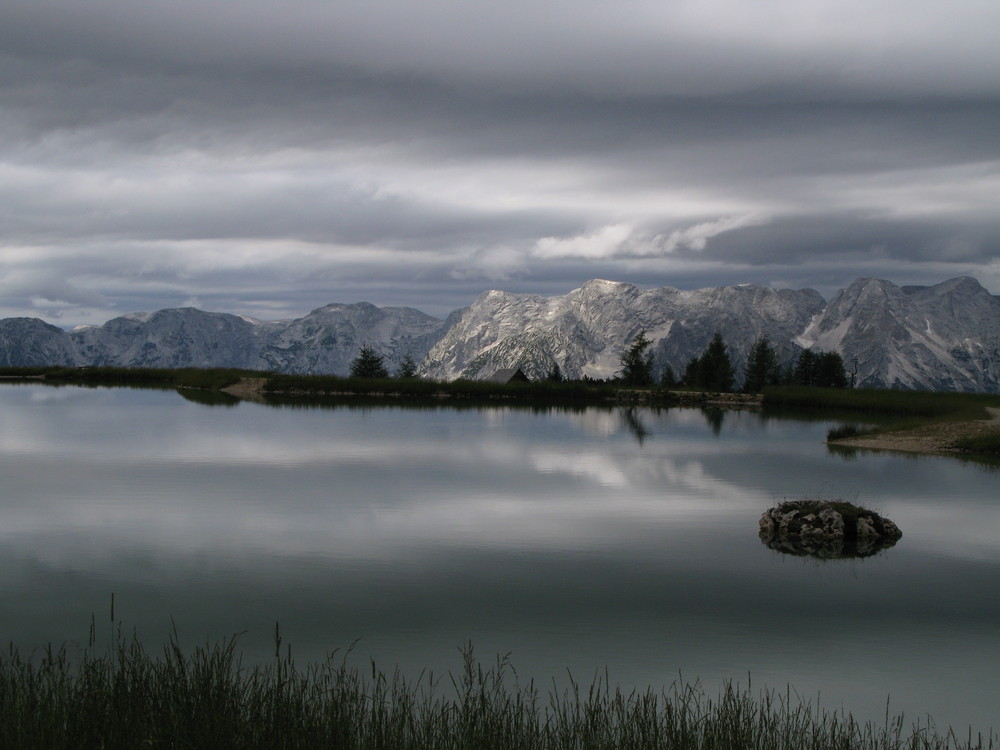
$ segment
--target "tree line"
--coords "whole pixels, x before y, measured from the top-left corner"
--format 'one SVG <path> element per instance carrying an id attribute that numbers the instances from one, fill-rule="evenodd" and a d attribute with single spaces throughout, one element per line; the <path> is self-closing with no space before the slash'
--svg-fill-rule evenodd
<path id="1" fill-rule="evenodd" d="M 351 377 L 362 378 L 389 378 L 390 376 L 383 357 L 370 345 L 366 343 L 361 348 L 358 354 L 351 364 L 350 373 Z M 397 378 L 417 378 L 417 364 L 408 352 L 401 362 L 396 374 Z"/>
<path id="2" fill-rule="evenodd" d="M 843 359 L 839 353 L 818 351 L 810 349 L 803 350 L 794 364 L 782 367 L 776 351 L 767 338 L 763 337 L 755 341 L 748 355 L 743 374 L 743 392 L 758 393 L 767 385 L 798 385 L 837 388 L 847 387 L 848 379 Z M 659 385 L 668 388 L 681 386 L 719 392 L 728 392 L 735 389 L 736 371 L 720 332 L 716 332 L 703 353 L 689 360 L 680 378 L 668 364 L 661 375 Z M 622 355 L 620 361 L 619 379 L 625 386 L 646 387 L 654 385 L 653 356 L 648 350 L 653 342 L 646 336 L 645 331 L 640 331 Z"/>
<path id="3" fill-rule="evenodd" d="M 765 336 L 755 341 L 748 354 L 743 374 L 743 392 L 756 393 L 770 385 L 798 385 L 837 388 L 848 387 L 848 378 L 840 353 L 804 349 L 794 363 L 783 367 L 774 348 Z M 717 331 L 702 354 L 689 359 L 680 378 L 668 364 L 661 374 L 658 385 L 667 388 L 686 387 L 718 392 L 734 391 L 736 380 L 736 371 L 721 333 Z M 623 385 L 633 387 L 649 387 L 655 385 L 653 354 L 649 350 L 653 343 L 641 329 L 622 354 L 616 380 Z M 390 378 L 389 373 L 382 356 L 369 344 L 364 344 L 351 364 L 350 375 L 357 378 Z M 397 378 L 417 378 L 417 364 L 407 352 L 396 373 Z M 546 380 L 558 382 L 564 380 L 559 365 L 555 363 Z"/>

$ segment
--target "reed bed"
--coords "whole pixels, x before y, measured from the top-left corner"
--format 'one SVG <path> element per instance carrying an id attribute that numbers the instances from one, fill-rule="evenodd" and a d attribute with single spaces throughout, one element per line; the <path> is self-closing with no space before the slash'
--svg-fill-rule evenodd
<path id="1" fill-rule="evenodd" d="M 484 666 L 466 646 L 462 672 L 438 677 L 424 673 L 411 682 L 399 673 L 349 666 L 349 649 L 301 669 L 277 647 L 273 662 L 244 666 L 235 639 L 184 651 L 173 637 L 158 655 L 147 652 L 137 640 L 123 638 L 120 631 L 113 646 L 98 654 L 92 646 L 73 656 L 64 648 L 23 657 L 13 645 L 0 657 L 0 748 L 106 748 L 268 748 L 336 748 L 392 750 L 456 749 L 607 750 L 612 748 L 725 750 L 732 748 L 767 750 L 900 750 L 1000 748 L 1000 737 L 938 732 L 930 721 L 907 728 L 902 717 L 886 715 L 884 722 L 860 724 L 841 712 L 828 712 L 794 695 L 728 685 L 712 697 L 697 683 L 676 683 L 665 689 L 623 692 L 601 678 L 585 689 L 572 682 L 568 688 L 540 690 L 532 681 L 522 685 L 508 657 Z"/>

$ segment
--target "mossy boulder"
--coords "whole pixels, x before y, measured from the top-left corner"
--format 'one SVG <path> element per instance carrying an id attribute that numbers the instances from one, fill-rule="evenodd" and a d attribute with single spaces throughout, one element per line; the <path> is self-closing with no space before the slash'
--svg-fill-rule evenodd
<path id="1" fill-rule="evenodd" d="M 808 500 L 786 501 L 778 506 L 765 511 L 759 522 L 761 541 L 770 548 L 784 553 L 830 559 L 834 558 L 867 557 L 892 546 L 903 536 L 896 524 L 875 512 L 841 500 L 826 501 Z"/>

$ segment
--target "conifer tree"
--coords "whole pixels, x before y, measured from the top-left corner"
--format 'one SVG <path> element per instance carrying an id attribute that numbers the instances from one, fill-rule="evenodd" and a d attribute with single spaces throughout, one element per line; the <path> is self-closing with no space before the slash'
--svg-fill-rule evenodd
<path id="1" fill-rule="evenodd" d="M 629 347 L 621 356 L 620 363 L 622 367 L 619 376 L 623 384 L 630 386 L 647 386 L 653 384 L 653 377 L 652 373 L 653 363 L 652 353 L 646 355 L 646 350 L 654 343 L 646 337 L 645 330 L 640 330 L 631 343 Z"/>
<path id="2" fill-rule="evenodd" d="M 759 393 L 765 386 L 779 384 L 781 377 L 781 371 L 776 352 L 767 338 L 763 337 L 757 340 L 752 347 L 748 356 L 744 373 L 744 383 L 743 390 L 748 393 Z"/>
<path id="3" fill-rule="evenodd" d="M 669 389 L 675 388 L 678 384 L 676 374 L 671 366 L 667 364 L 664 369 L 660 379 L 660 383 L 661 387 Z"/>
<path id="4" fill-rule="evenodd" d="M 377 353 L 370 345 L 366 343 L 361 348 L 357 357 L 352 361 L 351 368 L 351 376 L 361 378 L 388 378 L 388 372 L 384 364 L 382 356 Z"/>
<path id="5" fill-rule="evenodd" d="M 717 331 L 699 361 L 698 366 L 698 386 L 708 390 L 722 392 L 732 391 L 734 379 L 734 370 L 729 357 L 727 348 L 722 338 L 721 333 Z"/>
<path id="6" fill-rule="evenodd" d="M 397 371 L 397 377 L 402 379 L 417 378 L 417 366 L 410 353 L 406 353 Z"/>
<path id="7" fill-rule="evenodd" d="M 830 388 L 843 388 L 847 386 L 848 382 L 843 359 L 838 352 L 825 352 L 806 349 L 800 355 L 794 370 L 792 379 L 794 384 Z"/>
<path id="8" fill-rule="evenodd" d="M 834 388 L 845 388 L 848 383 L 843 359 L 838 352 L 823 352 L 817 358 L 815 370 L 814 384 L 821 387 Z"/>
<path id="9" fill-rule="evenodd" d="M 795 385 L 800 385 L 809 386 L 814 385 L 816 365 L 816 354 L 810 349 L 805 349 L 800 354 L 793 372 L 792 380 Z"/>
<path id="10" fill-rule="evenodd" d="M 693 357 L 687 362 L 682 380 L 682 382 L 685 386 L 692 387 L 700 387 L 700 357 Z"/>

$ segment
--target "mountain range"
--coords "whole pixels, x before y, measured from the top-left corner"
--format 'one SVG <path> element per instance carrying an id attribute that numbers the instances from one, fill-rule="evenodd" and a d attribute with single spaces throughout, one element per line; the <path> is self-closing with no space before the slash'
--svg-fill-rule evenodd
<path id="1" fill-rule="evenodd" d="M 499 369 L 520 366 L 531 379 L 544 377 L 557 363 L 565 377 L 612 377 L 619 368 L 619 358 L 630 340 L 642 329 L 651 340 L 656 372 L 669 366 L 679 374 L 691 358 L 701 354 L 716 331 L 721 332 L 738 374 L 755 339 L 767 337 L 784 363 L 792 362 L 804 348 L 840 352 L 857 386 L 956 391 L 1000 392 L 1000 298 L 991 294 L 974 279 L 965 276 L 926 287 L 902 286 L 874 278 L 859 279 L 828 301 L 813 289 L 781 290 L 750 284 L 687 291 L 668 287 L 643 291 L 631 284 L 594 279 L 562 296 L 541 296 L 490 290 L 443 320 L 406 307 L 377 307 L 368 303 L 330 304 L 295 320 L 266 322 L 235 315 L 184 308 L 126 315 L 97 326 L 86 326 L 67 331 L 35 318 L 0 319 L 0 366 L 234 367 L 296 373 L 346 374 L 361 345 L 368 344 L 383 356 L 390 372 L 409 354 L 418 363 L 421 376 L 442 379 L 489 377 Z"/>

